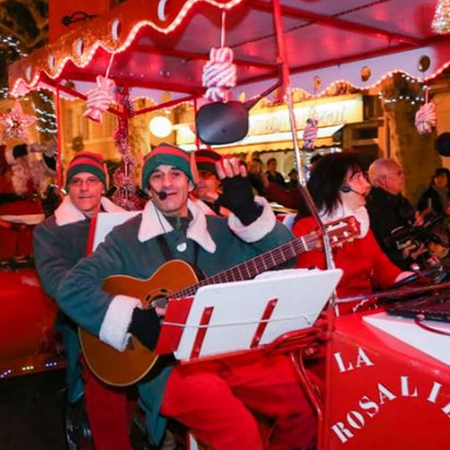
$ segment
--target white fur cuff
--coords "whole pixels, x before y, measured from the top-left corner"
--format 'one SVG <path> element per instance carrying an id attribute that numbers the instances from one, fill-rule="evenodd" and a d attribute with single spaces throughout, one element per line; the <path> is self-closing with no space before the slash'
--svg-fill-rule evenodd
<path id="1" fill-rule="evenodd" d="M 106 343 L 119 351 L 124 351 L 130 337 L 128 330 L 132 317 L 133 312 L 136 307 L 141 307 L 141 303 L 139 299 L 123 295 L 116 295 L 113 299 L 109 306 L 100 328 L 99 336 L 100 340 Z"/>
<path id="2" fill-rule="evenodd" d="M 228 217 L 228 223 L 229 227 L 239 238 L 248 243 L 256 242 L 263 238 L 274 229 L 276 222 L 276 218 L 274 213 L 267 200 L 261 197 L 255 197 L 255 202 L 264 208 L 262 214 L 253 222 L 249 226 L 244 226 L 240 220 L 232 213 Z"/>

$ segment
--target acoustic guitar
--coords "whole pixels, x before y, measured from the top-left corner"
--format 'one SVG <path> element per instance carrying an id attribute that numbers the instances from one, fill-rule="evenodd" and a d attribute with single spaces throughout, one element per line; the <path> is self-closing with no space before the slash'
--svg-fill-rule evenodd
<path id="1" fill-rule="evenodd" d="M 168 298 L 174 300 L 185 297 L 193 296 L 200 287 L 208 285 L 236 281 L 248 280 L 289 260 L 306 251 L 317 250 L 322 247 L 322 240 L 320 234 L 316 231 L 305 236 L 300 237 L 217 274 L 198 281 L 196 274 L 189 264 L 180 260 L 173 260 L 166 263 L 157 270 L 149 279 L 143 280 L 128 276 L 118 275 L 108 277 L 103 284 L 103 289 L 109 293 L 116 295 L 120 294 L 140 298 L 144 308 L 152 307 L 152 303 L 162 298 Z M 167 357 L 160 357 L 142 345 L 138 339 L 131 335 L 128 346 L 124 352 L 120 352 L 99 340 L 99 338 L 80 328 L 79 333 L 82 348 L 87 364 L 97 377 L 105 383 L 115 386 L 127 386 L 137 382 L 147 375 L 154 375 L 167 364 Z M 359 233 L 359 224 L 353 216 L 326 224 L 332 246 L 340 245 L 345 242 L 353 240 Z"/>

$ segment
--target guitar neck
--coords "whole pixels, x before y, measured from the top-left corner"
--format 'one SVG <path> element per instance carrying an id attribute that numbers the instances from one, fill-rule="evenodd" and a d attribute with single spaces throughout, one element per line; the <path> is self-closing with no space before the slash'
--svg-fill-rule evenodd
<path id="1" fill-rule="evenodd" d="M 200 287 L 207 285 L 247 280 L 251 279 L 263 272 L 271 269 L 291 259 L 304 252 L 313 250 L 318 248 L 322 240 L 320 236 L 316 231 L 309 234 L 292 240 L 273 249 L 259 255 L 249 260 L 203 280 L 182 290 L 176 292 L 171 295 L 171 298 L 179 298 L 193 296 Z M 341 244 L 352 239 L 359 234 L 360 230 L 359 224 L 353 216 L 336 220 L 325 225 L 328 230 L 328 235 L 332 246 Z"/>
<path id="2" fill-rule="evenodd" d="M 318 241 L 317 237 L 305 236 L 307 237 L 300 237 L 255 257 L 245 262 L 228 269 L 215 275 L 202 280 L 198 283 L 175 293 L 171 297 L 178 298 L 194 295 L 199 288 L 207 285 L 247 280 L 251 279 L 261 273 L 271 269 L 295 257 L 299 254 L 308 250 L 308 246 L 307 242 L 312 240 L 315 242 L 310 242 L 310 248 Z"/>

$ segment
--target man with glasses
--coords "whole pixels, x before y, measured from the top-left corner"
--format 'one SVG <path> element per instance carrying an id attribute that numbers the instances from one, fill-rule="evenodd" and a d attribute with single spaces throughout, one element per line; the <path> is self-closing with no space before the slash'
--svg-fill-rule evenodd
<path id="1" fill-rule="evenodd" d="M 404 270 L 408 269 L 411 262 L 410 253 L 412 249 L 404 248 L 400 249 L 396 242 L 391 232 L 402 227 L 419 226 L 423 225 L 423 218 L 402 194 L 405 182 L 405 174 L 403 170 L 394 160 L 386 158 L 381 158 L 374 161 L 369 168 L 369 179 L 373 187 L 367 201 L 367 208 L 369 212 L 372 230 L 378 242 L 391 261 Z"/>
<path id="2" fill-rule="evenodd" d="M 68 165 L 66 176 L 66 189 L 68 194 L 53 214 L 34 230 L 34 251 L 37 270 L 42 284 L 47 293 L 59 303 L 57 292 L 60 282 L 69 270 L 81 259 L 86 256 L 91 222 L 100 211 L 109 212 L 124 211 L 104 196 L 107 186 L 107 173 L 102 155 L 86 151 L 82 151 L 77 154 Z M 83 394 L 85 393 L 87 411 L 94 441 L 97 450 L 130 450 L 126 395 L 113 391 L 100 384 L 87 368 L 83 369 L 79 363 L 80 349 L 76 325 L 61 311 L 57 319 L 56 327 L 61 334 L 66 355 L 66 377 L 69 402 L 75 414 L 79 411 Z"/>

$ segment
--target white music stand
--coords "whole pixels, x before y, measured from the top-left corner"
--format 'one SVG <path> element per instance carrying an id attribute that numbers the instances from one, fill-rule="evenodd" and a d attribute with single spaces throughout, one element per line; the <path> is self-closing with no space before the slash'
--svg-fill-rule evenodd
<path id="1" fill-rule="evenodd" d="M 99 213 L 96 218 L 92 246 L 92 251 L 96 251 L 95 250 L 102 241 L 103 243 L 110 231 L 116 226 L 120 225 L 135 216 L 141 213 L 141 211 L 125 211 L 123 212 Z"/>
<path id="2" fill-rule="evenodd" d="M 206 286 L 200 288 L 194 298 L 170 300 L 156 350 L 158 354 L 173 353 L 178 360 L 185 361 L 253 349 L 270 343 L 286 333 L 312 327 L 342 275 L 341 269 L 323 271 L 306 271 L 294 270 L 283 273 L 272 272 L 270 277 L 248 281 L 234 282 Z"/>

